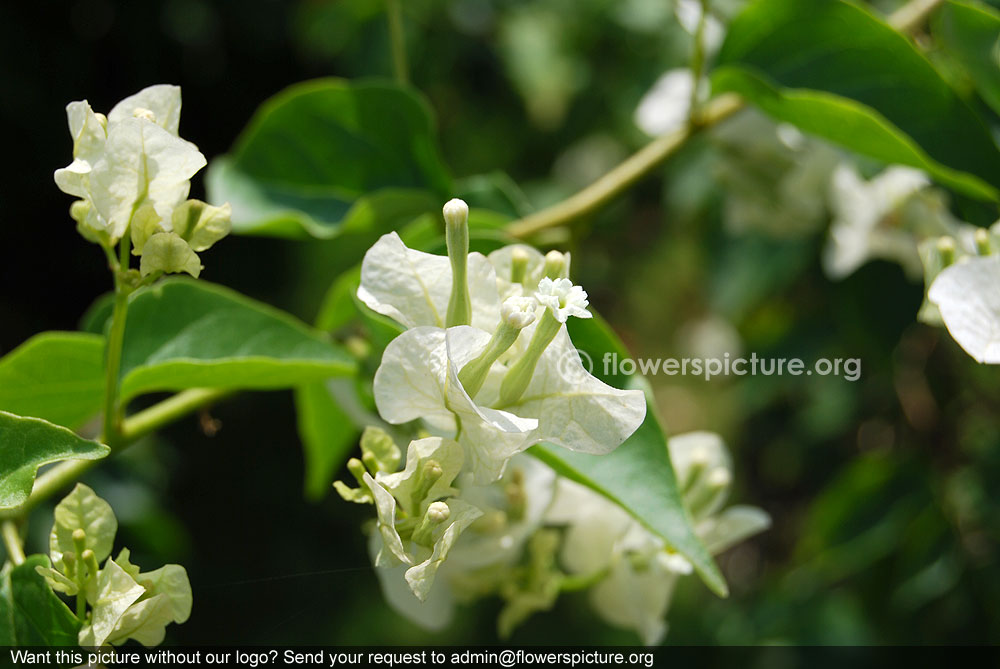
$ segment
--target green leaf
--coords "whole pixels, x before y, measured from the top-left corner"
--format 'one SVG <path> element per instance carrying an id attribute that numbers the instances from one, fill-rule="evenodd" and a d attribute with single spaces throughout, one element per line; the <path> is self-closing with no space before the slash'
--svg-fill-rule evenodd
<path id="1" fill-rule="evenodd" d="M 881 161 L 912 166 L 925 170 L 945 185 L 978 198 L 997 200 L 1000 183 L 1000 152 L 984 123 L 905 36 L 901 35 L 865 9 L 845 0 L 762 0 L 750 5 L 732 24 L 712 79 L 714 91 L 735 91 L 777 119 Z M 852 36 L 847 44 L 844 34 Z"/>
<path id="2" fill-rule="evenodd" d="M 10 647 L 46 646 L 53 647 L 76 646 L 80 623 L 63 602 L 51 590 L 44 577 L 36 572 L 37 568 L 49 568 L 50 564 L 45 555 L 31 555 L 26 558 L 23 564 L 17 566 L 7 563 L 0 572 L 0 646 Z"/>
<path id="3" fill-rule="evenodd" d="M 282 388 L 314 380 L 353 373 L 355 364 L 351 357 L 318 333 L 285 313 L 213 284 L 185 279 L 170 279 L 138 294 L 130 302 L 122 359 L 122 396 L 127 399 L 145 392 L 164 390 L 181 390 L 196 387 L 234 388 Z"/>
<path id="4" fill-rule="evenodd" d="M 431 111 L 424 100 L 413 90 L 382 82 L 351 82 L 339 79 L 322 79 L 294 85 L 265 102 L 258 110 L 228 156 L 213 161 L 206 180 L 211 201 L 232 203 L 233 230 L 238 233 L 290 237 L 333 237 L 360 213 L 352 207 L 365 206 L 364 197 L 389 189 L 402 199 L 418 199 L 436 195 L 436 202 L 444 202 L 451 190 L 450 178 L 440 158 Z"/>
<path id="5" fill-rule="evenodd" d="M 305 459 L 305 492 L 307 497 L 314 500 L 322 499 L 330 490 L 335 472 L 344 464 L 351 450 L 357 442 L 358 430 L 333 398 L 325 382 L 316 382 L 297 387 L 295 393 L 295 401 L 298 419 L 298 431 L 303 444 Z"/>
<path id="6" fill-rule="evenodd" d="M 557 473 L 589 487 L 619 505 L 691 562 L 708 587 L 721 596 L 725 596 L 728 591 L 726 583 L 708 551 L 694 533 L 691 517 L 684 506 L 670 459 L 664 431 L 655 415 L 654 406 L 647 401 L 647 413 L 644 422 L 630 438 L 610 454 L 599 456 L 576 453 L 544 443 L 533 447 L 529 452 L 553 468 Z M 571 319 L 570 333 L 575 346 L 588 354 L 595 363 L 593 373 L 610 385 L 618 387 L 643 387 L 642 377 L 613 376 L 602 378 L 601 362 L 606 353 L 617 353 L 620 358 L 628 357 L 628 353 L 607 324 L 597 317 L 590 319 Z"/>
<path id="7" fill-rule="evenodd" d="M 110 555 L 118 526 L 117 519 L 110 505 L 86 485 L 78 483 L 70 494 L 65 497 L 56 507 L 54 513 L 54 522 L 50 535 L 50 556 L 56 568 L 63 569 L 63 556 L 68 552 L 74 552 L 79 557 L 73 538 L 73 533 L 77 530 L 83 530 L 85 534 L 85 548 L 93 551 L 97 561 L 101 562 Z"/>
<path id="8" fill-rule="evenodd" d="M 937 12 L 932 25 L 934 35 L 959 62 L 973 82 L 984 101 L 1000 115 L 1000 12 L 981 3 L 958 0 L 950 0 Z"/>
<path id="9" fill-rule="evenodd" d="M 30 494 L 38 467 L 44 464 L 70 459 L 95 460 L 106 456 L 109 452 L 108 447 L 97 442 L 83 439 L 64 427 L 58 426 L 42 419 L 23 417 L 0 411 L 0 508 L 16 507 L 25 502 Z"/>
<path id="10" fill-rule="evenodd" d="M 100 336 L 82 333 L 48 332 L 32 337 L 0 360 L 0 409 L 21 415 L 41 418 L 67 427 L 77 427 L 100 412 L 104 384 L 103 361 L 104 339 Z"/>

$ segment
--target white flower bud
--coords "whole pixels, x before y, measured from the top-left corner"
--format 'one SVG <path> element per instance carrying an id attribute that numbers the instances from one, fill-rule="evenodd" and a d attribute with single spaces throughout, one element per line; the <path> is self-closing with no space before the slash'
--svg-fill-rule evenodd
<path id="1" fill-rule="evenodd" d="M 555 280 L 561 278 L 566 278 L 568 275 L 568 256 L 556 250 L 552 250 L 545 255 L 544 276 L 550 279 Z"/>
<path id="2" fill-rule="evenodd" d="M 443 208 L 443 216 L 446 223 L 450 226 L 463 226 L 467 224 L 469 209 L 467 203 L 460 199 L 454 198 L 446 203 Z"/>
<path id="3" fill-rule="evenodd" d="M 520 330 L 528 326 L 536 320 L 536 311 L 538 303 L 535 299 L 531 298 L 515 296 L 507 299 L 501 306 L 501 317 L 503 322 L 509 326 Z"/>
<path id="4" fill-rule="evenodd" d="M 565 323 L 571 315 L 582 318 L 589 318 L 593 315 L 586 309 L 589 303 L 587 294 L 580 286 L 574 286 L 569 279 L 561 278 L 555 280 L 545 277 L 540 281 L 536 295 L 538 302 L 549 309 L 560 323 Z"/>
<path id="5" fill-rule="evenodd" d="M 432 522 L 438 524 L 442 523 L 448 520 L 450 516 L 450 509 L 446 503 L 438 501 L 430 504 L 426 512 L 427 518 Z"/>

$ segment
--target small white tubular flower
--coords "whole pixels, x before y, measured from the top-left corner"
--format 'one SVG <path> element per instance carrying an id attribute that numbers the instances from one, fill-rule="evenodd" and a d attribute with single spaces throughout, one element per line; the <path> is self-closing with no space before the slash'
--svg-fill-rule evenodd
<path id="1" fill-rule="evenodd" d="M 565 323 L 570 316 L 589 318 L 593 315 L 586 309 L 589 303 L 587 294 L 580 286 L 576 286 L 568 279 L 562 278 L 554 280 L 544 277 L 539 282 L 535 297 L 542 306 L 547 307 L 560 323 Z"/>
<path id="2" fill-rule="evenodd" d="M 538 302 L 534 299 L 527 297 L 521 297 L 515 296 L 505 300 L 501 307 L 501 321 L 512 327 L 518 329 L 522 329 L 535 322 L 537 315 Z"/>
<path id="3" fill-rule="evenodd" d="M 953 338 L 977 362 L 989 364 L 1000 364 L 1000 274 L 1000 255 L 969 257 L 941 271 L 931 285 L 928 294 L 928 300 L 938 308 L 942 320 Z"/>
<path id="4" fill-rule="evenodd" d="M 394 425 L 421 419 L 434 430 L 457 439 L 465 449 L 466 464 L 479 483 L 488 483 L 499 478 L 508 459 L 532 445 L 530 434 L 539 425 L 537 420 L 518 416 L 508 412 L 489 408 L 488 403 L 480 405 L 469 396 L 458 379 L 458 372 L 482 351 L 490 339 L 490 334 L 468 326 L 460 326 L 446 330 L 432 327 L 417 327 L 404 332 L 387 346 L 380 366 L 375 375 L 373 388 L 376 405 L 382 418 Z M 495 398 L 499 381 L 494 377 L 483 386 L 480 397 Z"/>
<path id="5" fill-rule="evenodd" d="M 691 110 L 691 102 L 695 86 L 693 74 L 689 68 L 677 68 L 667 72 L 659 78 L 642 98 L 634 114 L 634 122 L 642 131 L 651 136 L 658 136 L 679 130 L 686 124 Z"/>
<path id="6" fill-rule="evenodd" d="M 830 230 L 830 237 L 824 253 L 824 268 L 831 278 L 840 279 L 849 275 L 870 259 L 877 257 L 892 259 L 917 257 L 916 242 L 912 234 L 879 224 L 890 214 L 898 210 L 911 195 L 928 185 L 929 181 L 924 173 L 910 168 L 895 166 L 887 169 L 870 181 L 864 181 L 853 167 L 845 164 L 838 167 L 834 172 L 831 184 L 831 205 L 834 217 Z"/>
<path id="7" fill-rule="evenodd" d="M 449 258 L 409 249 L 394 231 L 381 237 L 368 251 L 363 259 L 358 297 L 371 309 L 393 319 L 408 328 L 423 326 L 444 327 L 452 286 L 452 271 Z M 491 264 L 481 253 L 468 253 L 468 282 L 472 311 L 471 326 L 492 332 L 498 323 L 500 303 L 496 275 Z"/>

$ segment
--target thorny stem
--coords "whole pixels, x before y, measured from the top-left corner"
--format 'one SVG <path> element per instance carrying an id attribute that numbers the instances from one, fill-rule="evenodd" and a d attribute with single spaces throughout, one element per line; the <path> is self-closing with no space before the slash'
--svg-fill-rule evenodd
<path id="1" fill-rule="evenodd" d="M 510 223 L 506 231 L 513 237 L 526 238 L 548 228 L 566 224 L 599 209 L 624 192 L 659 166 L 686 143 L 692 136 L 725 120 L 744 107 L 745 103 L 735 94 L 722 94 L 708 102 L 697 117 L 697 125 L 658 137 L 587 187 L 563 201 Z M 933 10 L 942 4 L 943 0 L 912 0 L 888 17 L 888 23 L 899 32 L 910 33 L 918 29 Z"/>

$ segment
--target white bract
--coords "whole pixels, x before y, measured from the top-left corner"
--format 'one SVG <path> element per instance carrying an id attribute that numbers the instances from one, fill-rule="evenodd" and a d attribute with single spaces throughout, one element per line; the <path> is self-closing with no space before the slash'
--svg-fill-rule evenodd
<path id="1" fill-rule="evenodd" d="M 216 208 L 188 198 L 191 177 L 207 164 L 196 145 L 178 137 L 181 97 L 179 86 L 157 85 L 147 88 L 117 104 L 106 117 L 94 112 L 87 101 L 71 102 L 66 109 L 73 143 L 73 163 L 53 174 L 56 184 L 63 191 L 80 199 L 71 206 L 71 214 L 84 238 L 109 248 L 114 246 L 132 230 L 133 254 L 143 256 L 139 271 L 143 274 L 186 271 L 196 277 L 202 268 L 196 252 L 204 250 L 229 233 L 229 204 Z"/>
<path id="2" fill-rule="evenodd" d="M 508 463 L 529 447 L 543 441 L 582 453 L 610 453 L 636 430 L 645 417 L 646 401 L 641 391 L 613 389 L 586 372 L 564 325 L 570 317 L 591 318 L 585 291 L 568 280 L 570 256 L 553 250 L 544 255 L 525 245 L 513 245 L 485 256 L 468 252 L 467 205 L 454 199 L 444 209 L 448 256 L 437 256 L 409 249 L 395 233 L 386 234 L 364 255 L 358 297 L 364 304 L 408 328 L 386 347 L 372 387 L 379 416 L 389 424 L 418 426 L 417 435 L 435 435 L 410 442 L 405 469 L 395 473 L 398 457 L 385 458 L 395 448 L 384 444 L 369 431 L 362 440 L 363 460 L 352 460 L 347 466 L 360 485 L 354 489 L 339 481 L 335 488 L 348 501 L 375 504 L 379 519 L 370 546 L 387 599 L 403 612 L 421 608 L 420 623 L 435 628 L 449 619 L 452 603 L 480 591 L 486 569 L 500 582 L 507 581 L 506 571 L 517 570 L 523 544 L 530 541 L 535 559 L 534 575 L 546 560 L 547 541 L 533 536 L 551 496 L 553 472 L 537 462 L 509 468 Z M 509 593 L 505 626 L 511 626 L 552 596 L 552 581 L 546 577 L 545 596 L 536 600 L 538 582 L 518 571 L 518 589 Z M 439 573 L 449 575 L 440 587 L 431 588 Z"/>
<path id="3" fill-rule="evenodd" d="M 939 309 L 941 317 L 950 334 L 968 354 L 981 363 L 1000 364 L 1000 255 L 967 258 L 941 271 L 931 285 L 928 294 L 929 301 Z"/>
<path id="4" fill-rule="evenodd" d="M 900 261 L 917 273 L 920 267 L 915 236 L 886 220 L 898 213 L 908 198 L 929 184 L 927 176 L 918 170 L 898 166 L 890 167 L 869 181 L 864 181 L 853 167 L 843 164 L 834 171 L 830 194 L 834 219 L 830 228 L 830 237 L 824 253 L 824 267 L 830 278 L 841 279 L 851 274 L 870 259 L 882 258 Z"/>
<path id="5" fill-rule="evenodd" d="M 568 526 L 561 552 L 562 565 L 572 574 L 598 579 L 589 592 L 594 610 L 611 624 L 635 630 L 646 644 L 655 644 L 661 640 L 667 629 L 665 618 L 677 577 L 693 572 L 693 566 L 618 506 L 592 490 L 565 479 L 559 479 L 555 500 L 546 517 L 549 522 Z M 721 438 L 711 433 L 694 432 L 669 439 L 670 456 L 683 492 L 684 503 L 695 521 L 695 531 L 711 553 L 716 554 L 767 528 L 770 522 L 766 513 L 753 507 L 737 506 L 722 510 L 731 480 L 731 462 Z"/>
<path id="6" fill-rule="evenodd" d="M 473 252 L 467 255 L 466 285 L 471 305 L 471 326 L 449 324 L 447 314 L 453 291 L 453 259 L 410 250 L 394 232 L 384 236 L 365 254 L 358 297 L 375 311 L 391 317 L 409 329 L 388 345 L 374 380 L 374 397 L 381 417 L 393 425 L 420 420 L 432 433 L 456 440 L 465 450 L 466 467 L 482 485 L 499 479 L 509 458 L 543 440 L 577 451 L 596 454 L 611 452 L 633 432 L 645 417 L 645 399 L 639 390 L 624 391 L 607 386 L 584 370 L 563 325 L 570 316 L 590 318 L 586 293 L 564 276 L 570 267 L 568 255 L 552 252 L 545 256 L 520 244 L 494 252 L 489 258 Z M 450 201 L 447 213 L 459 221 L 467 210 Z M 510 297 L 501 304 L 501 294 Z"/>
<path id="7" fill-rule="evenodd" d="M 634 121 L 641 130 L 651 136 L 658 136 L 679 130 L 687 123 L 690 114 L 692 98 L 694 94 L 694 78 L 690 68 L 678 68 L 669 71 L 662 75 L 642 98 L 635 112 Z"/>

